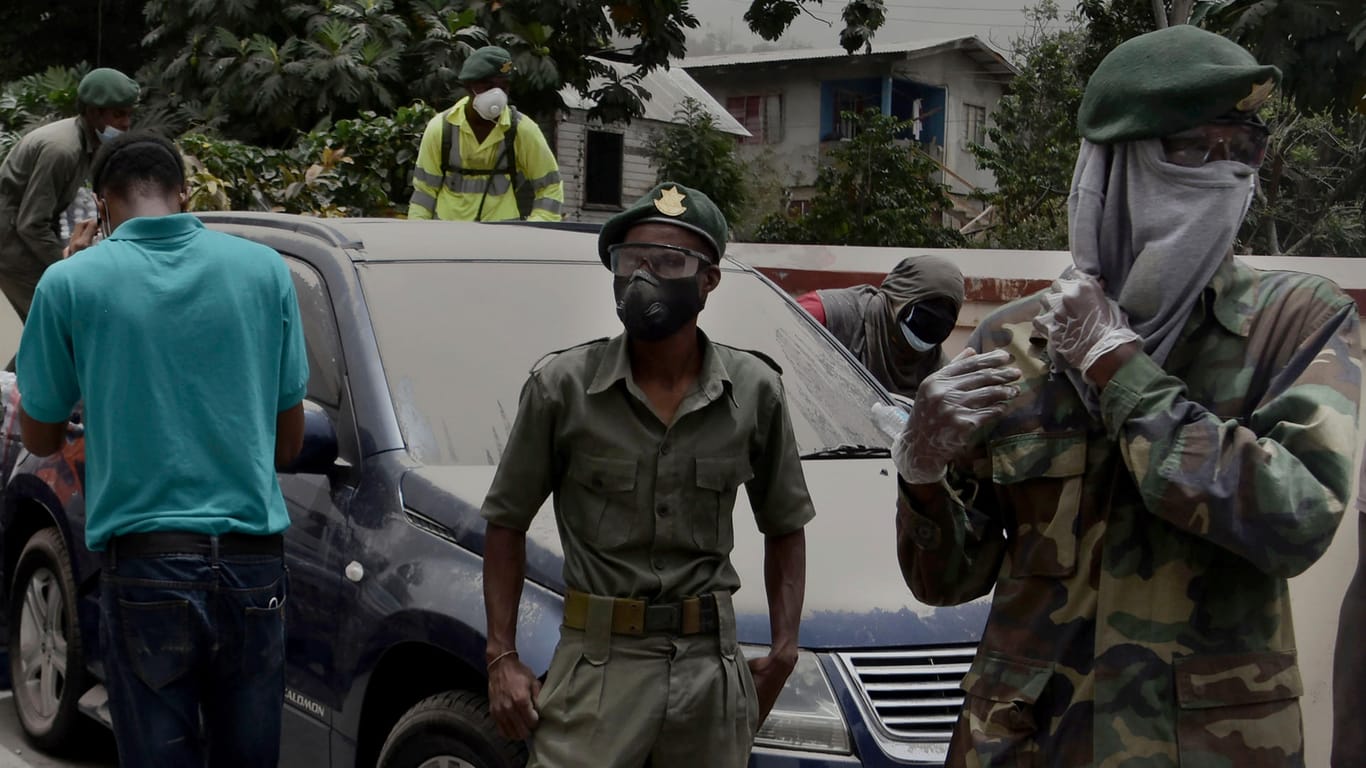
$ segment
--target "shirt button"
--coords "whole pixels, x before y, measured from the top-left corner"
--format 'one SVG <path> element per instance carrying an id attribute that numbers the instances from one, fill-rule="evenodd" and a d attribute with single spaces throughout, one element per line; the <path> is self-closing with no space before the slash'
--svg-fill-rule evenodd
<path id="1" fill-rule="evenodd" d="M 668 506 L 664 504 L 659 504 L 656 511 L 659 516 L 666 516 L 669 514 L 669 510 Z"/>
<path id="2" fill-rule="evenodd" d="M 660 454 L 667 456 L 670 452 L 670 446 L 666 443 L 661 446 L 660 450 Z"/>
<path id="3" fill-rule="evenodd" d="M 656 558 L 651 562 L 655 570 L 664 570 L 664 564 L 661 558 Z"/>

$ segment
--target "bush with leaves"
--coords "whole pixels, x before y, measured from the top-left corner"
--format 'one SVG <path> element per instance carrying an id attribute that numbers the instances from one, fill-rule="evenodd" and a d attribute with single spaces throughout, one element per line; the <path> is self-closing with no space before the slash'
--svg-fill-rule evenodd
<path id="1" fill-rule="evenodd" d="M 289 149 L 261 147 L 196 133 L 181 136 L 180 145 L 186 156 L 191 210 L 265 210 L 328 216 L 391 216 L 405 210 L 411 189 L 410 176 L 421 135 L 434 110 L 421 103 L 397 109 L 392 117 L 367 113 L 358 119 L 340 121 L 329 129 L 310 132 Z"/>
<path id="2" fill-rule="evenodd" d="M 745 202 L 745 170 L 737 158 L 735 139 L 718 128 L 714 118 L 700 102 L 689 96 L 680 106 L 675 115 L 676 122 L 656 132 L 648 152 L 658 170 L 658 181 L 673 181 L 699 190 L 711 198 L 730 223 L 737 219 Z"/>
<path id="3" fill-rule="evenodd" d="M 1355 180 L 1366 166 L 1366 115 L 1302 114 L 1286 101 L 1279 100 L 1269 105 L 1264 114 L 1272 130 L 1267 157 L 1261 171 L 1259 191 L 1240 234 L 1239 249 L 1245 252 L 1280 255 L 1366 257 L 1366 199 Z"/>
<path id="4" fill-rule="evenodd" d="M 901 138 L 913 131 L 913 121 L 903 121 L 871 109 L 862 114 L 843 112 L 843 119 L 856 121 L 856 136 L 830 150 L 816 177 L 816 195 L 802 215 L 780 214 L 768 218 L 760 225 L 755 237 L 757 241 L 845 245 L 924 247 L 958 247 L 964 242 L 958 231 L 942 226 L 942 213 L 952 205 L 945 186 L 934 179 L 940 167 L 912 141 Z"/>
<path id="5" fill-rule="evenodd" d="M 42 73 L 28 76 L 0 87 L 0 163 L 23 134 L 42 124 L 74 115 L 76 111 L 76 93 L 80 79 L 89 67 L 83 63 L 75 67 L 52 67 Z"/>

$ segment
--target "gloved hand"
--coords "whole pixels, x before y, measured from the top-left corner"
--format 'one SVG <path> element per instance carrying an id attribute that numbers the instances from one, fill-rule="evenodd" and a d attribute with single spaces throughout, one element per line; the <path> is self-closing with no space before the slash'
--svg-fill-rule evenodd
<path id="1" fill-rule="evenodd" d="M 894 440 L 892 454 L 899 473 L 908 484 L 938 483 L 945 475 L 949 464 L 962 455 L 977 432 L 1002 414 L 1011 398 L 1018 394 L 1018 387 L 1010 384 L 1021 377 L 1020 369 L 1010 366 L 1013 357 L 1004 349 L 980 355 L 967 348 L 943 368 L 923 380 L 918 389 L 911 415 L 902 434 Z"/>
<path id="2" fill-rule="evenodd" d="M 1055 359 L 1060 358 L 1084 375 L 1104 355 L 1127 343 L 1143 340 L 1129 327 L 1126 315 L 1115 301 L 1106 296 L 1099 279 L 1078 270 L 1070 270 L 1052 284 L 1043 297 L 1044 310 L 1034 320 L 1035 328 L 1048 338 L 1048 351 Z"/>

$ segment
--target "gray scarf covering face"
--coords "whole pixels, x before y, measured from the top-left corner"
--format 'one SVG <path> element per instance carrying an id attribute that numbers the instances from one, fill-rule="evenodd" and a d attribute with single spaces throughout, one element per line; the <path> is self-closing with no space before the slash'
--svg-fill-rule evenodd
<path id="1" fill-rule="evenodd" d="M 1240 226 L 1250 204 L 1256 180 L 1256 169 L 1235 161 L 1214 161 L 1195 168 L 1166 163 L 1160 140 L 1152 139 L 1103 146 L 1083 140 L 1068 201 L 1070 247 L 1076 268 L 1104 280 L 1106 294 L 1115 299 L 1127 315 L 1131 328 L 1143 338 L 1145 352 L 1160 365 L 1164 363 L 1211 278 L 1231 252 Z M 1098 393 L 1075 371 L 1067 371 L 1093 412 L 1098 412 Z"/>

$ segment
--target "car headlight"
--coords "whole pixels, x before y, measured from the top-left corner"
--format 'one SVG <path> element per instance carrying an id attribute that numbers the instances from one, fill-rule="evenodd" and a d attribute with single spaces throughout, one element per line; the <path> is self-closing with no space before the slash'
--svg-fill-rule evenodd
<path id="1" fill-rule="evenodd" d="M 755 736 L 755 746 L 840 754 L 851 754 L 849 732 L 832 689 L 817 656 L 807 651 L 799 651 L 797 662 L 772 711 Z M 767 655 L 769 650 L 767 646 L 741 645 L 744 656 L 750 659 Z"/>

